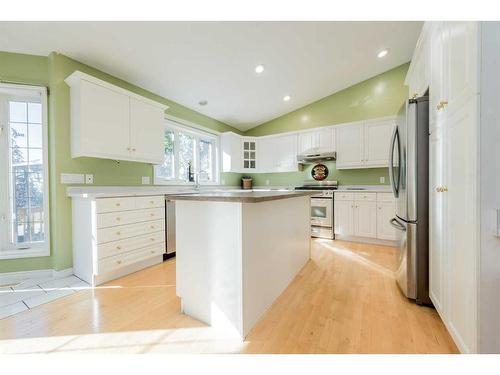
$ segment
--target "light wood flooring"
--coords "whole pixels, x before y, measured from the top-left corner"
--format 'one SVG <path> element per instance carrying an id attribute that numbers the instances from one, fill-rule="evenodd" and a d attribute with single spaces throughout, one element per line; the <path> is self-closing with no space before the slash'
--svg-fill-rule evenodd
<path id="1" fill-rule="evenodd" d="M 166 352 L 199 353 L 205 352 L 214 353 L 456 353 L 457 349 L 434 309 L 418 306 L 405 298 L 398 289 L 393 274 L 396 264 L 396 248 L 317 239 L 312 241 L 312 258 L 262 318 L 243 343 L 180 313 L 180 302 L 175 293 L 175 259 L 98 287 L 79 292 L 0 321 L 0 353 L 105 352 L 134 353 Z"/>

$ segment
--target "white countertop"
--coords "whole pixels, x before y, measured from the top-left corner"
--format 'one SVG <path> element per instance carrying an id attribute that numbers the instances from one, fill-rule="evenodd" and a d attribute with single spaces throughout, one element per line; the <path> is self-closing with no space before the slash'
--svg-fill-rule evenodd
<path id="1" fill-rule="evenodd" d="M 202 186 L 198 191 L 192 186 L 172 186 L 167 185 L 163 186 L 77 186 L 67 187 L 66 196 L 73 198 L 86 198 L 90 199 L 123 196 L 136 196 L 159 195 L 190 194 L 206 192 L 210 192 L 214 193 L 221 192 L 237 192 L 248 191 L 235 186 Z M 270 187 L 264 188 L 255 188 L 251 191 L 282 191 L 293 190 L 280 187 Z"/>
<path id="2" fill-rule="evenodd" d="M 359 192 L 392 193 L 392 191 L 390 185 L 340 185 L 336 191 L 334 192 L 354 192 L 352 193 Z"/>

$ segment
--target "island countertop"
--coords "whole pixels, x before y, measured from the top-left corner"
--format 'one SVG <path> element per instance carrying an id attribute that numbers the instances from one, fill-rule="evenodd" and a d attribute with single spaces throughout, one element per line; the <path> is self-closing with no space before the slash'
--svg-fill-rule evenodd
<path id="1" fill-rule="evenodd" d="M 229 202 L 250 203 L 257 203 L 261 202 L 307 196 L 315 195 L 318 192 L 310 191 L 250 191 L 246 192 L 242 190 L 241 192 L 203 192 L 192 194 L 187 194 L 173 195 L 169 197 L 172 200 L 199 201 Z"/>

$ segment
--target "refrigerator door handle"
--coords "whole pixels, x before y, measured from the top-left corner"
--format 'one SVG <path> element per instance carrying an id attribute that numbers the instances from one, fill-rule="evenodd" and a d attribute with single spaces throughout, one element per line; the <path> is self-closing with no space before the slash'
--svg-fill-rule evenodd
<path id="1" fill-rule="evenodd" d="M 389 174 L 390 184 L 395 198 L 397 198 L 399 194 L 398 188 L 395 183 L 393 163 L 394 163 L 394 149 L 396 141 L 398 134 L 397 126 L 395 126 L 393 131 L 390 143 L 389 156 L 389 164 L 388 166 L 389 170 Z"/>
<path id="2" fill-rule="evenodd" d="M 391 225 L 392 226 L 397 229 L 402 231 L 406 231 L 406 228 L 401 224 L 400 223 L 397 219 L 398 218 L 393 218 L 389 221 Z"/>

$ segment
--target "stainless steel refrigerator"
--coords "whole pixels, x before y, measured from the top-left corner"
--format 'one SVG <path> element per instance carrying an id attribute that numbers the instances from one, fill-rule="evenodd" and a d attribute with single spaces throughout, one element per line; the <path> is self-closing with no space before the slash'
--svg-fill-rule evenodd
<path id="1" fill-rule="evenodd" d="M 396 201 L 396 216 L 391 220 L 391 224 L 397 229 L 399 242 L 399 264 L 396 276 L 399 287 L 408 298 L 413 299 L 419 304 L 431 304 L 428 293 L 429 274 L 428 276 L 429 242 L 428 234 L 429 216 L 429 100 L 427 95 L 419 98 L 407 100 L 398 114 L 395 128 L 390 143 L 389 166 L 389 175 L 392 188 Z"/>

